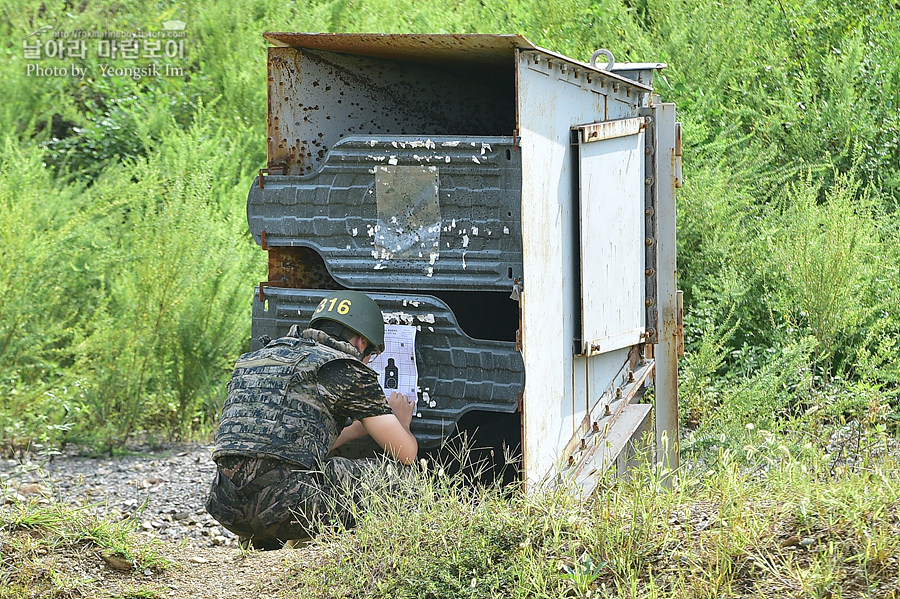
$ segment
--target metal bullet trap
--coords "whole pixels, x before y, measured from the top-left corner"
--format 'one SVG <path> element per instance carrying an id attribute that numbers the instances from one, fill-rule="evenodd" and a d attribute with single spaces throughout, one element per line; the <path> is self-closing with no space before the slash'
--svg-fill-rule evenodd
<path id="1" fill-rule="evenodd" d="M 673 466 L 677 461 L 677 386 L 675 364 L 679 333 L 675 285 L 674 190 L 680 176 L 680 153 L 673 105 L 660 103 L 652 91 L 652 76 L 661 64 L 582 63 L 534 46 L 520 35 L 379 35 L 268 33 L 268 160 L 248 196 L 248 221 L 254 238 L 268 254 L 268 278 L 255 290 L 253 338 L 282 336 L 292 324 L 305 324 L 327 290 L 347 288 L 369 292 L 383 310 L 386 323 L 413 328 L 418 410 L 411 427 L 423 451 L 434 451 L 457 430 L 468 430 L 499 455 L 501 444 L 516 449 L 524 477 L 533 484 L 563 471 L 589 493 L 599 472 L 626 467 L 636 436 L 652 427 L 649 405 L 638 403 L 655 372 L 657 458 Z"/>

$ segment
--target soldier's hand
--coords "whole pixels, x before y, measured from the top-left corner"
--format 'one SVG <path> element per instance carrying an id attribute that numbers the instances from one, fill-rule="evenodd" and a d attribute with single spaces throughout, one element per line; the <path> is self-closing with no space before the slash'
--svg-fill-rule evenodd
<path id="1" fill-rule="evenodd" d="M 388 403 L 396 417 L 405 428 L 409 429 L 413 413 L 414 405 L 408 396 L 397 391 L 393 391 L 388 399 Z"/>

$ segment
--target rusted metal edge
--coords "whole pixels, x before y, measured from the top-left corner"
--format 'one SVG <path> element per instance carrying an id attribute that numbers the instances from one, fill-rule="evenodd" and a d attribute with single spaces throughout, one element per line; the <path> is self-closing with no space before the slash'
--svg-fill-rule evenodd
<path id="1" fill-rule="evenodd" d="M 627 384 L 621 387 L 621 396 L 617 398 L 616 385 L 612 385 L 600 398 L 581 422 L 570 440 L 564 448 L 561 456 L 563 460 L 574 466 L 574 457 L 579 448 L 585 448 L 588 436 L 592 433 L 604 433 L 600 429 L 600 423 L 607 427 L 612 425 L 621 414 L 627 404 L 631 403 L 655 369 L 655 362 L 651 360 L 646 360 L 629 374 Z M 605 402 L 609 393 L 613 398 Z"/>
<path id="2" fill-rule="evenodd" d="M 623 76 L 535 45 L 524 36 L 507 34 L 376 34 L 267 32 L 262 36 L 273 45 L 329 51 L 403 61 L 438 64 L 444 67 L 474 67 L 483 66 L 502 67 L 514 60 L 516 51 L 535 51 L 580 69 L 600 73 L 622 84 L 641 91 L 650 92 L 653 88 Z"/>
<path id="3" fill-rule="evenodd" d="M 258 286 L 258 292 L 259 302 L 265 302 L 264 291 L 264 287 L 279 287 L 284 288 L 288 285 L 283 281 L 261 281 Z"/>
<path id="4" fill-rule="evenodd" d="M 375 34 L 266 32 L 262 36 L 273 45 L 329 51 L 403 61 L 439 64 L 443 66 L 462 65 L 476 66 L 489 64 L 496 66 L 509 64 L 516 49 L 537 49 L 535 45 L 522 35 L 496 34 Z"/>
<path id="5" fill-rule="evenodd" d="M 584 69 L 589 72 L 599 73 L 606 77 L 614 80 L 631 88 L 648 93 L 653 91 L 652 87 L 635 81 L 612 71 L 608 71 L 599 67 L 592 66 L 588 63 L 582 62 L 577 60 L 541 47 L 535 47 L 533 51 L 537 51 L 550 57 L 554 60 L 558 60 L 578 69 Z"/>
<path id="6" fill-rule="evenodd" d="M 645 122 L 645 165 L 644 212 L 645 216 L 644 227 L 646 237 L 645 242 L 645 283 L 644 287 L 645 297 L 645 330 L 644 343 L 658 343 L 659 313 L 657 303 L 657 283 L 658 279 L 657 248 L 657 197 L 658 189 L 656 152 L 657 140 L 656 124 L 654 120 L 652 108 L 647 107 L 640 110 Z"/>

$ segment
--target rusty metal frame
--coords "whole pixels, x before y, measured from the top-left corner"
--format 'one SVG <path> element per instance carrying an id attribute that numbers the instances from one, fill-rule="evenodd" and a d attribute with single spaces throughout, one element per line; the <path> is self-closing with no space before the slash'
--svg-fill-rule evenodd
<path id="1" fill-rule="evenodd" d="M 645 127 L 645 219 L 644 223 L 645 251 L 645 330 L 644 343 L 658 343 L 657 273 L 657 183 L 656 151 L 657 141 L 657 127 L 653 114 L 653 108 L 641 108 L 640 113 L 644 115 Z"/>

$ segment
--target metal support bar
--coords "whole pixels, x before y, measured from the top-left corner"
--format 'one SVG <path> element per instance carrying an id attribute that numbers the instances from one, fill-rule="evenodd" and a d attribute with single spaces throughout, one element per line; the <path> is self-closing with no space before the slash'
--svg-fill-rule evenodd
<path id="1" fill-rule="evenodd" d="M 676 208 L 675 199 L 676 177 L 676 139 L 675 104 L 652 103 L 657 137 L 656 165 L 657 169 L 657 301 L 659 313 L 659 330 L 656 350 L 655 395 L 656 458 L 658 467 L 662 468 L 664 473 L 675 471 L 679 465 L 679 425 L 677 364 L 678 344 L 678 322 L 676 236 Z"/>
<path id="2" fill-rule="evenodd" d="M 644 343 L 656 343 L 658 339 L 657 271 L 657 198 L 656 131 L 657 127 L 652 108 L 642 108 L 640 112 L 644 117 L 646 130 L 644 144 L 645 142 L 644 219 L 645 269 L 644 274 L 645 324 Z"/>
<path id="3" fill-rule="evenodd" d="M 654 371 L 654 360 L 646 360 L 633 370 L 629 368 L 627 374 L 627 383 L 620 387 L 612 387 L 605 392 L 586 415 L 563 450 L 562 455 L 563 459 L 569 461 L 574 465 L 578 460 L 576 454 L 579 448 L 585 445 L 586 439 L 592 431 L 597 432 L 602 425 L 608 428 L 614 424 L 624 408 L 643 395 L 645 383 Z"/>

